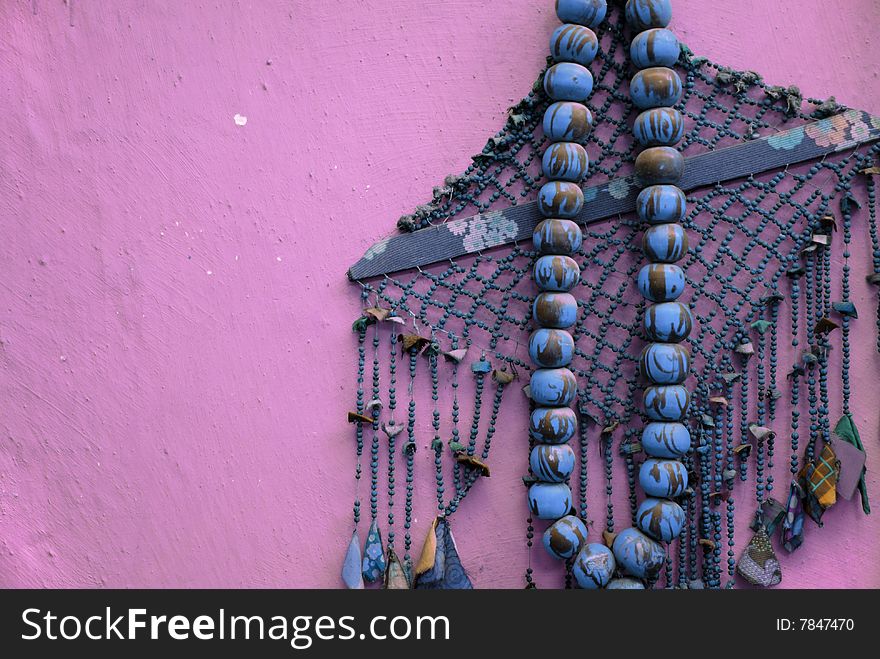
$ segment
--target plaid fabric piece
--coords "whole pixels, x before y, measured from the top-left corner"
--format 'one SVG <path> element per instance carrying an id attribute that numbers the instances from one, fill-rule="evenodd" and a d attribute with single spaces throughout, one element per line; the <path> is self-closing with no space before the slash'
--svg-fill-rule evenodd
<path id="1" fill-rule="evenodd" d="M 827 509 L 836 503 L 836 488 L 839 472 L 839 462 L 830 444 L 826 443 L 821 452 L 808 481 L 809 490 L 823 510 Z"/>
<path id="2" fill-rule="evenodd" d="M 810 488 L 810 484 L 816 465 L 812 462 L 808 462 L 802 469 L 799 475 L 799 484 L 803 493 L 803 508 L 805 513 L 819 526 L 823 526 L 822 517 L 824 513 L 824 509 L 819 504 L 817 499 Z"/>
<path id="3" fill-rule="evenodd" d="M 800 484 L 804 492 L 803 506 L 806 514 L 821 527 L 824 511 L 836 502 L 836 487 L 839 471 L 839 462 L 829 444 L 825 444 L 818 458 L 811 461 L 805 465 L 799 475 Z"/>

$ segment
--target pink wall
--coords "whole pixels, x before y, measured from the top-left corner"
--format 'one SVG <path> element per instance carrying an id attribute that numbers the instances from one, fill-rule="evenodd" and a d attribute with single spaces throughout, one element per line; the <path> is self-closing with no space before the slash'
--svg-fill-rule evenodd
<path id="1" fill-rule="evenodd" d="M 445 174 L 461 171 L 504 120 L 506 108 L 526 93 L 542 64 L 554 24 L 552 0 L 372 0 L 343 2 L 76 0 L 72 27 L 64 4 L 48 0 L 0 2 L 0 84 L 6 100 L 0 147 L 0 215 L 2 219 L 0 313 L 0 586 L 337 586 L 340 561 L 350 529 L 354 450 L 344 414 L 353 405 L 355 346 L 350 326 L 360 307 L 344 271 L 373 241 L 393 231 L 396 218 L 426 200 Z M 880 9 L 872 0 L 831 3 L 820 0 L 715 2 L 676 0 L 675 30 L 696 52 L 733 67 L 757 69 L 771 82 L 798 83 L 806 93 L 879 113 L 875 29 Z M 473 492 L 454 520 L 459 547 L 478 587 L 520 587 L 525 564 L 524 517 L 525 407 L 509 396 L 492 458 L 493 476 Z M 810 527 L 806 546 L 783 561 L 786 586 L 880 586 L 876 548 L 880 517 L 864 518 L 854 501 L 830 511 L 823 531 Z M 877 382 L 880 360 L 873 350 L 872 298 L 859 286 L 855 344 L 864 350 L 855 392 L 857 418 L 870 454 L 870 488 L 880 508 Z M 417 454 L 417 550 L 432 510 L 431 458 L 424 449 Z M 560 584 L 559 570 L 536 551 L 539 584 Z"/>

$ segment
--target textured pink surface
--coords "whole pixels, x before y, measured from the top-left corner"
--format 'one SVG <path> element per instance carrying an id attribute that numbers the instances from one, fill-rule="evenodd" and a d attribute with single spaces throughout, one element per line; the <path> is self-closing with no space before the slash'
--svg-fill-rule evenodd
<path id="1" fill-rule="evenodd" d="M 0 83 L 6 102 L 0 141 L 0 216 L 2 220 L 0 302 L 0 586 L 339 586 L 339 565 L 351 528 L 354 451 L 344 412 L 353 405 L 355 346 L 349 324 L 358 313 L 358 297 L 343 273 L 368 245 L 392 231 L 397 217 L 430 198 L 430 191 L 447 173 L 460 172 L 504 120 L 505 109 L 526 94 L 545 57 L 548 36 L 556 23 L 551 0 L 280 2 L 77 1 L 72 28 L 62 3 L 0 2 Z M 770 83 L 797 83 L 810 96 L 836 95 L 840 102 L 878 113 L 875 27 L 880 11 L 872 0 L 831 3 L 815 0 L 719 2 L 676 0 L 675 29 L 694 51 L 733 67 L 760 70 Z M 511 395 L 494 446 L 492 479 L 480 483 L 454 518 L 457 541 L 478 587 L 520 587 L 525 566 L 525 405 Z M 820 532 L 809 521 L 807 544 L 783 562 L 786 586 L 880 586 L 879 516 L 864 517 L 855 501 L 841 503 Z M 855 414 L 870 455 L 870 481 L 875 507 L 880 507 L 877 381 L 880 359 L 873 349 L 873 299 L 860 278 L 854 296 L 864 318 L 856 322 Z M 417 551 L 432 512 L 432 457 L 423 449 L 417 455 L 418 502 L 414 534 Z M 539 585 L 560 585 L 562 572 L 538 550 L 535 559 Z"/>

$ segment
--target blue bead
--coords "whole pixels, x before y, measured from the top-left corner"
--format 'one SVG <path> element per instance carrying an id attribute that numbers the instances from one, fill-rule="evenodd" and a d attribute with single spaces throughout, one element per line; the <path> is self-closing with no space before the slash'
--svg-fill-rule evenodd
<path id="1" fill-rule="evenodd" d="M 560 180 L 574 182 L 581 182 L 586 175 L 589 165 L 587 153 L 583 146 L 572 142 L 560 142 L 551 145 L 545 152 L 542 161 L 542 171 L 549 180 Z"/>
<path id="2" fill-rule="evenodd" d="M 559 219 L 547 219 L 540 222 L 536 227 L 533 233 L 533 244 L 536 250 L 542 254 L 554 254 L 567 255 L 578 251 L 582 245 L 583 233 L 579 225 L 571 220 Z"/>
<path id="3" fill-rule="evenodd" d="M 557 483 L 563 482 L 570 477 L 575 467 L 575 453 L 568 444 L 538 444 L 531 450 L 529 463 L 532 472 L 540 481 Z"/>
<path id="4" fill-rule="evenodd" d="M 556 62 L 574 62 L 588 67 L 595 58 L 598 51 L 598 40 L 594 32 L 585 26 L 570 23 L 559 26 L 553 33 L 550 39 L 550 53 Z"/>
<path id="5" fill-rule="evenodd" d="M 637 157 L 635 161 L 635 173 L 640 183 L 647 186 L 662 184 L 674 184 L 680 180 L 684 172 L 684 159 L 681 153 L 674 148 L 666 146 L 658 146 L 645 149 Z"/>
<path id="6" fill-rule="evenodd" d="M 660 342 L 679 342 L 685 340 L 691 332 L 693 323 L 691 313 L 687 306 L 678 302 L 669 302 L 649 306 L 645 312 L 644 323 L 646 334 L 649 340 Z"/>
<path id="7" fill-rule="evenodd" d="M 687 254 L 689 245 L 687 232 L 682 225 L 674 223 L 651 226 L 645 232 L 643 238 L 643 251 L 648 259 L 653 262 L 672 263 L 680 260 Z"/>
<path id="8" fill-rule="evenodd" d="M 653 580 L 659 575 L 665 561 L 665 551 L 662 545 L 635 528 L 631 527 L 622 531 L 615 537 L 612 548 L 617 563 L 625 573 L 638 578 Z"/>
<path id="9" fill-rule="evenodd" d="M 492 365 L 490 361 L 483 359 L 475 361 L 471 364 L 471 371 L 475 374 L 488 374 L 493 370 Z"/>
<path id="10" fill-rule="evenodd" d="M 565 293 L 544 292 L 539 294 L 533 304 L 533 315 L 538 324 L 545 327 L 564 329 L 576 324 L 578 312 L 577 301 L 571 294 Z"/>
<path id="11" fill-rule="evenodd" d="M 649 497 L 673 498 L 681 495 L 688 486 L 688 479 L 687 470 L 684 464 L 677 460 L 669 460 L 653 458 L 648 458 L 643 463 L 639 472 L 639 484 Z"/>
<path id="12" fill-rule="evenodd" d="M 636 514 L 636 521 L 639 528 L 646 534 L 657 540 L 670 542 L 679 536 L 685 523 L 685 514 L 680 505 L 673 501 L 667 499 L 647 498 L 639 507 Z"/>
<path id="13" fill-rule="evenodd" d="M 651 224 L 675 223 L 680 222 L 684 219 L 686 212 L 686 199 L 683 191 L 674 185 L 657 185 L 648 187 L 641 191 L 637 199 L 636 206 L 637 213 L 640 219 Z"/>
<path id="14" fill-rule="evenodd" d="M 664 67 L 652 67 L 638 72 L 632 79 L 630 83 L 630 94 L 635 106 L 642 110 L 659 107 L 671 107 L 677 105 L 681 98 L 683 90 L 680 77 L 674 70 Z"/>
<path id="15" fill-rule="evenodd" d="M 621 577 L 610 581 L 606 587 L 606 590 L 615 590 L 619 589 L 624 590 L 644 590 L 645 588 L 644 584 L 637 579 L 625 577 Z"/>
<path id="16" fill-rule="evenodd" d="M 690 400 L 690 395 L 686 387 L 679 385 L 670 385 L 666 386 L 654 386 L 648 387 L 644 390 L 643 399 L 645 413 L 652 421 L 682 421 L 686 416 Z"/>
<path id="17" fill-rule="evenodd" d="M 669 30 L 661 28 L 644 30 L 633 39 L 630 49 L 630 58 L 635 67 L 641 69 L 660 66 L 665 67 L 672 67 L 677 63 L 681 50 L 677 37 Z"/>
<path id="18" fill-rule="evenodd" d="M 593 119 L 590 111 L 584 104 L 572 102 L 557 102 L 550 105 L 545 112 L 543 120 L 543 131 L 546 138 L 551 142 L 575 142 L 580 143 L 584 142 L 591 132 L 593 127 Z"/>
<path id="19" fill-rule="evenodd" d="M 558 181 L 552 181 L 543 185 L 539 192 L 538 199 L 539 210 L 544 217 L 571 219 L 576 218 L 581 212 L 584 201 L 583 191 L 577 183 Z"/>
<path id="20" fill-rule="evenodd" d="M 577 429 L 577 417 L 575 411 L 569 407 L 538 407 L 531 413 L 529 431 L 531 437 L 540 442 L 548 444 L 562 444 L 569 441 L 574 435 Z"/>
<path id="21" fill-rule="evenodd" d="M 679 266 L 670 264 L 650 264 L 643 267 L 638 276 L 638 288 L 643 297 L 654 302 L 668 302 L 676 300 L 684 291 L 686 282 L 684 272 Z"/>
<path id="22" fill-rule="evenodd" d="M 574 23 L 594 28 L 598 26 L 605 18 L 607 11 L 607 5 L 606 0 L 556 0 L 556 14 L 560 21 L 564 23 Z"/>
<path id="23" fill-rule="evenodd" d="M 672 21 L 672 9 L 671 0 L 627 0 L 625 11 L 627 21 L 634 31 L 639 32 L 652 28 L 659 28 L 666 27 Z"/>
<path id="24" fill-rule="evenodd" d="M 557 520 L 543 533 L 543 543 L 545 548 L 550 555 L 560 559 L 570 559 L 578 553 L 586 541 L 588 533 L 586 525 L 577 517 L 570 515 Z"/>
<path id="25" fill-rule="evenodd" d="M 607 585 L 613 576 L 616 566 L 615 558 L 610 549 L 600 543 L 591 543 L 583 547 L 578 554 L 572 567 L 572 573 L 581 589 L 600 589 Z"/>
<path id="26" fill-rule="evenodd" d="M 535 283 L 540 290 L 554 292 L 567 292 L 574 288 L 580 279 L 580 269 L 578 263 L 568 256 L 556 255 L 549 255 L 540 258 L 535 262 L 534 273 Z"/>
<path id="27" fill-rule="evenodd" d="M 538 369 L 532 372 L 530 383 L 530 396 L 536 405 L 549 407 L 556 406 L 567 406 L 573 402 L 578 392 L 577 381 L 575 374 L 567 368 L 558 368 L 554 369 Z"/>
<path id="28" fill-rule="evenodd" d="M 648 423 L 643 431 L 641 442 L 646 454 L 653 457 L 666 458 L 679 458 L 687 454 L 691 447 L 691 437 L 688 428 L 681 423 L 663 422 Z"/>
<path id="29" fill-rule="evenodd" d="M 641 374 L 655 384 L 680 384 L 688 377 L 690 366 L 690 355 L 687 349 L 679 344 L 671 343 L 652 343 L 645 347 L 640 358 L 639 365 Z"/>
<path id="30" fill-rule="evenodd" d="M 557 368 L 566 366 L 572 361 L 574 353 L 574 341 L 571 335 L 564 330 L 541 328 L 531 334 L 529 342 L 529 353 L 533 362 L 541 368 Z"/>
<path id="31" fill-rule="evenodd" d="M 549 67 L 544 76 L 544 89 L 548 97 L 555 101 L 567 101 L 586 102 L 593 90 L 593 77 L 589 69 L 579 64 L 567 62 L 563 62 Z"/>
<path id="32" fill-rule="evenodd" d="M 633 134 L 641 145 L 645 147 L 664 146 L 673 146 L 680 141 L 684 133 L 684 121 L 680 112 L 673 108 L 653 108 L 640 113 L 635 121 L 633 128 Z"/>
<path id="33" fill-rule="evenodd" d="M 555 520 L 568 515 L 572 507 L 572 498 L 569 486 L 563 483 L 535 483 L 529 489 L 528 499 L 531 513 L 540 520 Z"/>

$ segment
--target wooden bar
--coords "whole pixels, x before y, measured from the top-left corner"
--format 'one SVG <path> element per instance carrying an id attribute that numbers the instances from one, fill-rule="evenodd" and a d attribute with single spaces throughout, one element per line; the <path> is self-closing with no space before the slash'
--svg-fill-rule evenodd
<path id="1" fill-rule="evenodd" d="M 680 184 L 683 190 L 688 191 L 793 165 L 857 147 L 880 139 L 880 118 L 857 110 L 849 110 L 831 118 L 815 121 L 766 137 L 686 158 L 685 174 Z M 451 221 L 414 232 L 394 235 L 374 244 L 348 272 L 349 279 L 361 280 L 448 260 L 513 242 L 530 240 L 535 226 L 541 219 L 535 201 Z M 632 212 L 640 188 L 632 175 L 584 188 L 586 204 L 577 222 L 587 225 Z"/>

